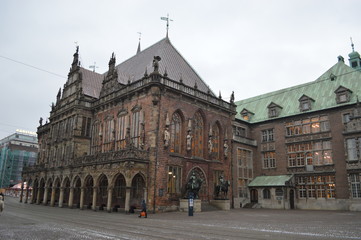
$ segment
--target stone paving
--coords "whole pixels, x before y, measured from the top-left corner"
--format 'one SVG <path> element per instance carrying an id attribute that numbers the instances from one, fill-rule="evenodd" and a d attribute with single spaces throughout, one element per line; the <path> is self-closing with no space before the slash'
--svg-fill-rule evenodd
<path id="1" fill-rule="evenodd" d="M 331 211 L 281 210 L 259 209 L 233 209 L 229 211 L 213 211 L 196 213 L 189 217 L 187 212 L 179 212 L 148 214 L 148 219 L 138 218 L 138 214 L 110 213 L 99 211 L 72 209 L 20 203 L 18 198 L 6 197 L 5 202 L 5 210 L 0 216 L 0 239 L 114 239 L 240 239 L 361 239 L 361 212 Z"/>

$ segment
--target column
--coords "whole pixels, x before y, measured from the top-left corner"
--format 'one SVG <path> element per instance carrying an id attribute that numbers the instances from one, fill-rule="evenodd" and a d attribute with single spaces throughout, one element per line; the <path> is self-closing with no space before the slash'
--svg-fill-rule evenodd
<path id="1" fill-rule="evenodd" d="M 69 208 L 73 208 L 73 204 L 74 192 L 74 187 L 70 187 L 69 197 L 68 206 Z"/>
<path id="2" fill-rule="evenodd" d="M 64 187 L 61 187 L 60 189 L 59 202 L 58 206 L 61 208 L 63 207 L 64 195 Z"/>
<path id="3" fill-rule="evenodd" d="M 97 194 L 97 187 L 93 187 L 93 195 L 92 206 L 92 210 L 96 211 L 94 210 L 96 210 L 96 206 Z"/>
<path id="4" fill-rule="evenodd" d="M 49 188 L 48 187 L 44 187 L 43 203 L 45 205 L 47 205 L 48 196 L 48 192 Z"/>
<path id="5" fill-rule="evenodd" d="M 23 194 L 24 184 L 22 181 L 21 189 L 20 198 L 19 202 L 21 203 L 23 200 Z"/>
<path id="6" fill-rule="evenodd" d="M 129 212 L 130 204 L 130 195 L 131 187 L 126 187 L 126 191 L 125 204 L 125 212 L 127 213 Z"/>
<path id="7" fill-rule="evenodd" d="M 81 187 L 80 200 L 80 209 L 83 210 L 84 208 L 84 196 L 85 188 L 83 187 Z"/>
<path id="8" fill-rule="evenodd" d="M 57 187 L 53 186 L 51 192 L 50 206 L 53 207 L 54 207 L 55 203 L 55 196 L 56 188 Z"/>
<path id="9" fill-rule="evenodd" d="M 25 199 L 24 203 L 28 203 L 29 191 L 29 187 L 27 187 L 26 190 L 25 195 Z"/>
<path id="10" fill-rule="evenodd" d="M 109 213 L 112 212 L 112 207 L 111 209 L 112 201 L 112 193 L 113 189 L 112 187 L 108 187 L 108 191 L 107 206 L 107 210 Z"/>

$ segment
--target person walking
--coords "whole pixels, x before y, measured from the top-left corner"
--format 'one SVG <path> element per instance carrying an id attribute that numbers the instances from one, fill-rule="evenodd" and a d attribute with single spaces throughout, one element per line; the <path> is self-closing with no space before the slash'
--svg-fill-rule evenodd
<path id="1" fill-rule="evenodd" d="M 145 200 L 142 200 L 142 201 L 141 205 L 142 209 L 139 216 L 137 217 L 141 218 L 143 215 L 146 219 L 147 217 L 146 204 Z"/>

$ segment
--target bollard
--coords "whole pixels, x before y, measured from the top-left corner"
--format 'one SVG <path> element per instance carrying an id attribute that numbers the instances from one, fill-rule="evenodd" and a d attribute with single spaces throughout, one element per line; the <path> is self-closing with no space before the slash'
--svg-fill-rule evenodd
<path id="1" fill-rule="evenodd" d="M 194 204 L 193 194 L 189 194 L 188 203 L 188 216 L 193 216 Z"/>

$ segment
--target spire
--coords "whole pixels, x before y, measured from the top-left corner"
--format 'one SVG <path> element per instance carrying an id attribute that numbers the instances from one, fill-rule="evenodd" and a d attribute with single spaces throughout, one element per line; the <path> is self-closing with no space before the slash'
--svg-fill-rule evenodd
<path id="1" fill-rule="evenodd" d="M 140 45 L 141 39 L 141 32 L 138 32 L 139 36 L 139 41 L 137 51 L 136 55 L 137 53 L 138 55 L 141 51 L 141 47 Z"/>
<path id="2" fill-rule="evenodd" d="M 76 46 L 76 51 L 73 56 L 72 69 L 73 71 L 79 64 L 79 53 L 78 55 L 79 50 L 79 46 Z"/>
<path id="3" fill-rule="evenodd" d="M 352 52 L 354 52 L 354 44 L 352 40 L 352 37 L 350 37 L 351 42 Z"/>
<path id="4" fill-rule="evenodd" d="M 169 21 L 173 21 L 173 20 L 169 18 L 169 14 L 167 14 L 167 17 L 161 17 L 161 20 L 163 20 L 167 22 L 166 27 L 166 37 L 168 40 L 168 33 L 169 25 Z"/>

